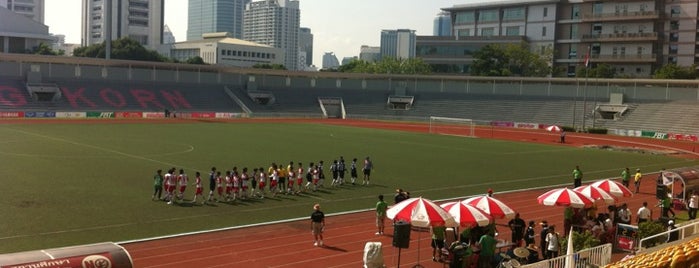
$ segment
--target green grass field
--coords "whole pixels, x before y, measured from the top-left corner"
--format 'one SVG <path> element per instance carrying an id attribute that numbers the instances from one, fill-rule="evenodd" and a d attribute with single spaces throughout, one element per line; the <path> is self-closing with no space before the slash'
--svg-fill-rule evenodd
<path id="1" fill-rule="evenodd" d="M 581 166 L 588 180 L 616 176 L 624 166 L 650 171 L 659 169 L 695 165 L 699 162 L 658 156 L 482 139 L 312 124 L 288 123 L 189 123 L 169 124 L 74 124 L 0 125 L 0 183 L 3 189 L 0 201 L 0 253 L 108 241 L 120 241 L 308 216 L 313 203 L 322 203 L 326 213 L 369 208 L 373 206 L 377 194 L 391 195 L 396 187 L 410 190 L 412 195 L 435 199 L 465 196 L 484 192 L 489 186 L 499 191 L 571 182 L 570 173 L 575 164 Z M 338 189 L 328 189 L 304 196 L 287 196 L 212 206 L 168 206 L 163 202 L 151 201 L 152 177 L 156 169 L 184 168 L 192 179 L 196 170 L 202 172 L 204 179 L 212 165 L 222 170 L 234 167 L 268 167 L 270 163 L 307 162 L 325 161 L 326 174 L 330 175 L 328 163 L 342 155 L 346 159 L 371 157 L 375 165 L 371 186 L 344 186 Z M 192 197 L 194 187 L 189 187 L 187 199 Z"/>

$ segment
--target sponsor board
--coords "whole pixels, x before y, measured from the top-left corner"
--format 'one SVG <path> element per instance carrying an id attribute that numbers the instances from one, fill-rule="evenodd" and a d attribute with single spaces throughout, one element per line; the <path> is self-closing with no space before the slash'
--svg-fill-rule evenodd
<path id="1" fill-rule="evenodd" d="M 86 112 L 56 112 L 55 118 L 85 118 L 87 117 Z"/>
<path id="2" fill-rule="evenodd" d="M 513 122 L 497 121 L 493 121 L 492 123 L 491 121 L 491 126 L 502 127 L 513 127 L 515 123 Z"/>
<path id="3" fill-rule="evenodd" d="M 667 133 L 651 131 L 641 131 L 641 137 L 645 137 L 657 139 L 668 139 L 668 135 Z"/>
<path id="4" fill-rule="evenodd" d="M 113 112 L 87 112 L 87 118 L 115 118 L 115 113 Z"/>
<path id="5" fill-rule="evenodd" d="M 143 118 L 143 112 L 116 112 L 115 115 L 116 118 Z"/>
<path id="6" fill-rule="evenodd" d="M 55 118 L 56 116 L 56 112 L 46 111 L 48 112 L 25 112 L 24 115 L 25 118 Z"/>
<path id="7" fill-rule="evenodd" d="M 689 141 L 697 142 L 699 140 L 697 136 L 695 135 L 686 134 L 668 133 L 668 139 L 672 140 Z"/>
<path id="8" fill-rule="evenodd" d="M 535 123 L 527 123 L 518 122 L 514 123 L 514 125 L 515 128 L 528 129 L 540 129 L 541 127 L 539 124 Z"/>
<path id="9" fill-rule="evenodd" d="M 235 118 L 239 118 L 243 117 L 243 114 L 239 113 L 215 113 L 214 117 L 217 118 L 222 118 L 226 119 Z"/>
<path id="10" fill-rule="evenodd" d="M 111 254 L 105 252 L 103 253 L 88 255 L 59 258 L 55 258 L 48 260 L 43 260 L 18 264 L 4 265 L 0 266 L 0 268 L 35 268 L 39 267 L 46 268 L 113 268 L 113 260 Z"/>
<path id="11" fill-rule="evenodd" d="M 193 112 L 195 113 L 191 113 L 192 118 L 215 118 L 215 113 L 211 112 Z"/>
<path id="12" fill-rule="evenodd" d="M 143 114 L 143 118 L 165 118 L 165 113 L 163 112 L 144 112 Z"/>
<path id="13" fill-rule="evenodd" d="M 0 118 L 19 118 L 24 117 L 24 112 L 16 111 L 8 111 L 6 112 L 0 112 Z"/>

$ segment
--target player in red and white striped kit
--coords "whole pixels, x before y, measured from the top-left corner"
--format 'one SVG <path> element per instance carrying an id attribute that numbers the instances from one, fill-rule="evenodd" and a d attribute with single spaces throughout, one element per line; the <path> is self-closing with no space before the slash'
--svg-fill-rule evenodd
<path id="1" fill-rule="evenodd" d="M 287 167 L 287 180 L 288 180 L 286 192 L 288 193 L 286 194 L 290 194 L 294 193 L 293 188 L 295 181 L 294 182 L 295 174 L 294 163 L 292 162 L 291 161 Z"/>
<path id="2" fill-rule="evenodd" d="M 296 174 L 297 189 L 296 194 L 300 194 L 303 190 L 304 169 L 303 166 L 302 161 L 298 163 L 298 168 Z"/>
<path id="3" fill-rule="evenodd" d="M 264 194 L 266 182 L 266 175 L 264 169 L 260 168 L 258 170 L 259 173 L 258 178 L 259 186 L 258 184 L 258 189 L 260 198 L 264 198 Z"/>
<path id="4" fill-rule="evenodd" d="M 235 201 L 238 197 L 240 189 L 240 178 L 238 174 L 237 167 L 234 167 L 232 172 L 231 173 L 232 192 L 232 200 Z"/>
<path id="5" fill-rule="evenodd" d="M 217 171 L 216 176 L 216 186 L 218 194 L 218 198 L 217 202 L 224 200 L 223 185 L 223 179 L 220 171 Z"/>
<path id="6" fill-rule="evenodd" d="M 270 176 L 270 185 L 269 189 L 272 194 L 272 197 L 275 197 L 277 193 L 277 188 L 279 180 L 279 171 L 276 165 L 277 164 L 273 164 L 272 169 Z"/>
<path id="7" fill-rule="evenodd" d="M 172 201 L 174 197 L 173 194 L 175 188 L 176 180 L 174 173 L 173 175 L 174 169 L 175 168 L 168 170 L 167 174 L 164 177 L 164 182 L 166 193 L 167 193 L 164 199 L 166 201 L 168 201 L 168 204 L 172 204 Z"/>
<path id="8" fill-rule="evenodd" d="M 201 196 L 203 197 L 203 192 L 201 179 L 200 172 L 196 172 L 194 185 L 196 187 L 196 191 L 191 203 L 196 203 L 198 197 Z M 202 199 L 202 203 L 203 205 L 206 201 L 205 199 Z"/>
<path id="9" fill-rule="evenodd" d="M 233 185 L 230 171 L 226 171 L 226 175 L 224 180 L 225 184 L 225 200 L 230 202 L 232 190 L 233 189 Z"/>
<path id="10" fill-rule="evenodd" d="M 248 194 L 247 192 L 248 188 L 249 178 L 247 172 L 248 174 L 248 170 L 247 167 L 244 167 L 241 174 L 240 173 L 241 183 L 241 189 L 240 196 L 242 199 L 246 199 Z"/>
<path id="11" fill-rule="evenodd" d="M 179 186 L 178 200 L 183 200 L 184 198 L 184 193 L 188 184 L 188 177 L 182 168 L 179 171 L 179 174 L 177 178 L 177 183 Z"/>

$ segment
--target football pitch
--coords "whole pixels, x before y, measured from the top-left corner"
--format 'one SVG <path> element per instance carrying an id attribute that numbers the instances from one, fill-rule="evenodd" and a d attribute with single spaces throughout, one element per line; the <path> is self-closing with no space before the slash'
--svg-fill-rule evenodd
<path id="1" fill-rule="evenodd" d="M 121 241 L 309 216 L 313 203 L 321 203 L 326 214 L 374 207 L 377 194 L 391 196 L 396 188 L 406 189 L 413 195 L 437 200 L 483 193 L 489 188 L 500 191 L 570 183 L 573 166 L 580 165 L 587 180 L 618 176 L 623 167 L 638 168 L 650 172 L 661 169 L 697 165 L 699 161 L 652 155 L 508 141 L 309 123 L 247 122 L 214 122 L 87 124 L 72 123 L 30 124 L 0 124 L 0 183 L 3 189 L 0 201 L 0 253 L 109 241 Z M 326 187 L 316 192 L 296 196 L 282 195 L 275 198 L 239 200 L 233 203 L 217 203 L 210 205 L 184 205 L 168 206 L 163 201 L 151 201 L 154 170 L 173 167 L 186 170 L 192 184 L 195 171 L 201 172 L 206 195 L 208 191 L 208 171 L 213 165 L 220 170 L 267 167 L 272 163 L 303 162 L 305 168 L 309 163 L 323 160 L 326 177 L 330 177 L 329 163 L 341 156 L 348 161 L 357 157 L 359 169 L 363 158 L 370 156 L 375 165 L 370 186 L 352 185 L 331 188 L 326 178 Z M 186 193 L 187 200 L 192 198 L 194 187 L 190 186 Z"/>

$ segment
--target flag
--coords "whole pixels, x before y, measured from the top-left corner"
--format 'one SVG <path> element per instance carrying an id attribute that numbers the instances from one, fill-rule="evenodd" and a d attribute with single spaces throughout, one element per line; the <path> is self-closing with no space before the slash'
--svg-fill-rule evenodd
<path id="1" fill-rule="evenodd" d="M 568 268 L 574 268 L 575 266 L 575 259 L 574 255 L 575 253 L 573 243 L 573 232 L 572 228 L 571 228 L 568 235 L 567 248 L 566 252 L 565 267 Z"/>
<path id="2" fill-rule="evenodd" d="M 585 56 L 584 63 L 585 67 L 587 68 L 589 67 L 590 53 L 590 48 L 588 45 L 588 49 L 587 52 Z"/>

